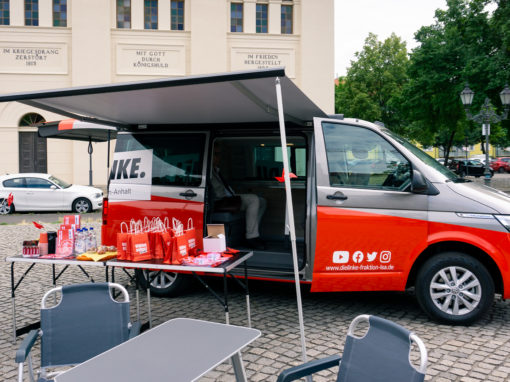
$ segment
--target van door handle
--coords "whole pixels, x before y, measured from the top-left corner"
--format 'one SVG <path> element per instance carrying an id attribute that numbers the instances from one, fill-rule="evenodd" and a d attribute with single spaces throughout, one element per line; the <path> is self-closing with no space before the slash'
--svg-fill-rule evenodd
<path id="1" fill-rule="evenodd" d="M 331 195 L 326 195 L 327 199 L 332 200 L 346 200 L 349 198 L 346 196 L 341 192 L 338 191 Z"/>
<path id="2" fill-rule="evenodd" d="M 196 194 L 195 192 L 191 190 L 187 190 L 186 192 L 180 193 L 178 194 L 181 196 L 188 198 L 192 198 L 197 196 L 197 192 Z"/>

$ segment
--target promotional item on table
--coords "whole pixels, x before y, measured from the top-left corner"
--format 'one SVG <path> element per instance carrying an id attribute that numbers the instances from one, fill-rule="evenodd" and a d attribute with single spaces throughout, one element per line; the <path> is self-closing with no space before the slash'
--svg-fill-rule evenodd
<path id="1" fill-rule="evenodd" d="M 230 259 L 238 251 L 226 247 L 225 229 L 222 224 L 207 224 L 207 235 L 203 240 L 203 250 L 197 248 L 197 239 L 193 219 L 189 218 L 185 224 L 175 218 L 162 220 L 158 217 L 150 219 L 146 217 L 142 220 L 136 220 L 132 219 L 128 222 L 121 222 L 120 230 L 117 234 L 117 246 L 108 246 L 98 245 L 94 228 L 82 226 L 81 215 L 66 215 L 57 231 L 46 231 L 43 225 L 34 221 L 34 226 L 40 230 L 39 240 L 28 240 L 23 242 L 22 257 L 50 259 L 75 259 L 85 261 L 104 261 L 116 258 L 121 261 L 144 262 L 152 261 L 166 264 L 215 267 Z"/>

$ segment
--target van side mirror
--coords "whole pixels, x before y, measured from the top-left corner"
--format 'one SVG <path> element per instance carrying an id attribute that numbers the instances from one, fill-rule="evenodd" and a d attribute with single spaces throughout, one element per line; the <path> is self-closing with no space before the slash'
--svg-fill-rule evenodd
<path id="1" fill-rule="evenodd" d="M 411 192 L 418 194 L 423 194 L 428 192 L 428 186 L 427 182 L 425 178 L 419 170 L 413 169 L 412 172 L 411 188 Z"/>

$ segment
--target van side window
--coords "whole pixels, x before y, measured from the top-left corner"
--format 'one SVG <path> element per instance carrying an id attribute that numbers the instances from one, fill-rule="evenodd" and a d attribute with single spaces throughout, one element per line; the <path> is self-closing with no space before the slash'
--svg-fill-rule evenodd
<path id="1" fill-rule="evenodd" d="M 161 185 L 191 187 L 197 187 L 201 185 L 202 179 L 203 157 L 206 137 L 203 133 L 185 134 L 119 134 L 117 139 L 116 152 L 120 152 L 153 149 L 152 172 L 152 185 Z"/>
<path id="2" fill-rule="evenodd" d="M 275 182 L 275 177 L 281 177 L 283 169 L 283 156 L 279 137 L 257 137 L 256 139 L 230 138 L 221 139 L 223 148 L 222 159 L 223 163 L 222 168 L 223 173 L 232 181 L 244 181 L 248 180 L 267 181 Z M 307 158 L 306 145 L 306 141 L 304 137 L 288 136 L 287 155 L 291 172 L 295 174 L 298 178 L 293 181 L 306 180 L 306 162 Z"/>
<path id="3" fill-rule="evenodd" d="M 335 187 L 368 188 L 373 189 L 396 190 L 403 191 L 410 186 L 410 164 L 405 157 L 380 135 L 369 129 L 360 127 L 341 124 L 323 123 L 323 128 L 329 172 L 330 186 Z"/>

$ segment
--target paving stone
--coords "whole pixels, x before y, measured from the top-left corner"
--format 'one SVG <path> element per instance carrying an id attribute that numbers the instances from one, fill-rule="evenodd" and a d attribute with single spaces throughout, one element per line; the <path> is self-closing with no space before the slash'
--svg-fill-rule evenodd
<path id="1" fill-rule="evenodd" d="M 413 297 L 403 293 L 341 293 L 317 294 L 303 292 L 304 317 L 308 359 L 313 360 L 342 352 L 348 327 L 352 319 L 360 314 L 374 314 L 391 320 L 413 331 L 424 340 L 429 354 L 429 362 L 426 381 L 450 382 L 510 381 L 510 303 L 497 298 L 492 307 L 492 312 L 473 325 L 456 327 L 438 324 L 429 320 L 421 310 Z M 252 326 L 262 331 L 262 336 L 242 351 L 248 381 L 275 381 L 277 376 L 282 370 L 301 363 L 301 347 L 296 309 L 295 290 L 293 284 L 285 284 L 250 281 Z M 2 260 L 6 257 L 20 252 L 22 240 L 36 239 L 39 231 L 30 224 L 11 226 L 0 225 L 0 319 L 3 324 L 0 328 L 0 382 L 17 380 L 17 366 L 14 362 L 14 354 L 22 339 L 12 342 L 12 308 L 10 294 L 10 264 Z M 223 309 L 210 294 L 199 286 L 195 286 L 187 294 L 174 298 L 151 297 L 152 321 L 157 325 L 175 317 L 187 317 L 224 323 Z M 52 287 L 50 266 L 36 266 L 25 278 L 16 293 L 17 327 L 37 321 L 41 296 Z M 246 325 L 245 298 L 242 290 L 232 283 L 229 287 L 230 320 L 233 325 Z M 203 382 L 234 381 L 233 369 L 229 363 L 223 363 L 199 380 Z M 88 281 L 78 268 L 70 268 L 58 279 L 58 285 Z M 134 285 L 130 285 L 129 278 L 122 272 L 116 271 L 116 281 L 128 286 L 128 291 L 134 303 L 136 295 Z M 334 381 L 336 369 L 322 371 L 313 377 L 315 382 Z M 147 295 L 140 292 L 140 313 L 142 322 L 147 320 Z M 95 280 L 104 281 L 104 271 L 89 266 L 85 269 Z M 18 264 L 15 268 L 16 279 L 20 277 L 26 268 Z M 39 345 L 33 349 L 35 365 L 39 363 Z M 221 283 L 211 280 L 212 287 L 221 290 Z M 136 310 L 133 302 L 131 315 L 136 318 Z M 419 357 L 414 353 L 411 358 L 415 362 Z M 98 223 L 93 223 L 94 228 L 100 232 Z M 168 346 L 174 346 L 170 338 Z M 57 226 L 47 225 L 51 229 Z"/>

